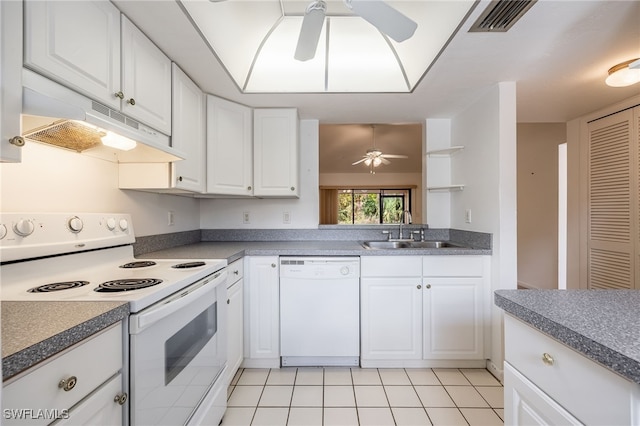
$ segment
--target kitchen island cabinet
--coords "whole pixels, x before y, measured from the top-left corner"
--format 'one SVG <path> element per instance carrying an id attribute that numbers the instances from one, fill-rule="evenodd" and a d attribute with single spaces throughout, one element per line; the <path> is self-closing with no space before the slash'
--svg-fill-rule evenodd
<path id="1" fill-rule="evenodd" d="M 504 318 L 505 332 L 505 424 L 542 424 L 546 425 L 587 424 L 640 425 L 640 318 L 637 314 L 640 292 L 621 290 L 500 290 L 495 293 L 495 303 L 507 313 Z"/>
<path id="2" fill-rule="evenodd" d="M 22 89 L 22 6 L 21 2 L 3 1 L 0 5 L 0 86 L 3 90 L 0 90 L 0 162 L 20 162 L 24 140 L 21 135 Z"/>
<path id="3" fill-rule="evenodd" d="M 59 2 L 25 1 L 25 66 L 62 84 L 133 118 L 167 135 L 171 135 L 171 61 L 130 21 L 110 2 Z"/>
<path id="4" fill-rule="evenodd" d="M 277 256 L 252 256 L 245 259 L 247 266 L 246 274 L 247 282 L 244 319 L 245 325 L 244 354 L 245 358 L 243 366 L 247 368 L 278 368 L 280 364 L 279 303 L 279 273 Z"/>

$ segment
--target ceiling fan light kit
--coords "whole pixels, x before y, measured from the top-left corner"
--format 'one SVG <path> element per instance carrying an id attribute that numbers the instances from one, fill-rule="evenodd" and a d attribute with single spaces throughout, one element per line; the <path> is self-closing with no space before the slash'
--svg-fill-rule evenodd
<path id="1" fill-rule="evenodd" d="M 608 70 L 608 76 L 605 81 L 608 86 L 615 87 L 626 87 L 640 82 L 640 58 L 635 58 L 615 65 Z"/>

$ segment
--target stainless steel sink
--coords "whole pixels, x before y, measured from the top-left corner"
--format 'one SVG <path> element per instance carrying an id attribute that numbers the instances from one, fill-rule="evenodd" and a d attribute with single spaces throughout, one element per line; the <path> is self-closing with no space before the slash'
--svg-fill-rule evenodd
<path id="1" fill-rule="evenodd" d="M 461 248 L 462 246 L 446 241 L 366 241 L 361 244 L 368 249 L 396 249 L 419 248 Z"/>

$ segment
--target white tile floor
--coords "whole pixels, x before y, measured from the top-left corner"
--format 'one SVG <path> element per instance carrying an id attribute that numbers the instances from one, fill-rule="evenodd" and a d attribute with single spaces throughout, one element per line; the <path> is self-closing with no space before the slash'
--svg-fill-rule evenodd
<path id="1" fill-rule="evenodd" d="M 486 369 L 371 369 L 349 368 L 283 368 L 279 369 L 242 369 L 236 374 L 228 391 L 228 407 L 221 425 L 231 426 L 268 425 L 273 426 L 347 426 L 392 425 L 403 426 L 440 425 L 503 425 L 503 387 Z"/>

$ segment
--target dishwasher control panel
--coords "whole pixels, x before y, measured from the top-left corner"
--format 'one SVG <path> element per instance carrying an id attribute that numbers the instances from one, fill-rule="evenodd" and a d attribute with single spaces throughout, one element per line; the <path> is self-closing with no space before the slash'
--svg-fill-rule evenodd
<path id="1" fill-rule="evenodd" d="M 360 257 L 280 257 L 280 277 L 319 279 L 346 279 L 359 278 L 360 274 Z"/>

